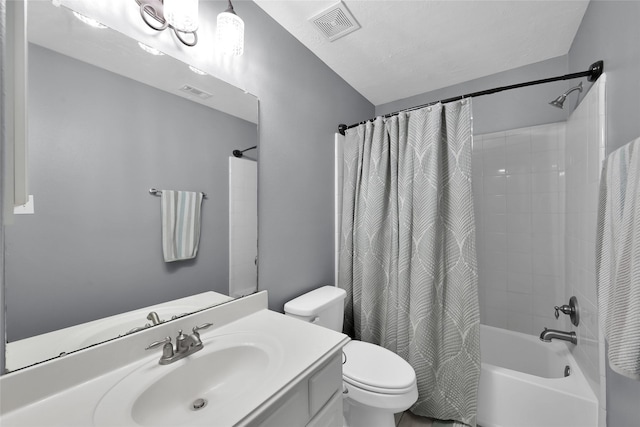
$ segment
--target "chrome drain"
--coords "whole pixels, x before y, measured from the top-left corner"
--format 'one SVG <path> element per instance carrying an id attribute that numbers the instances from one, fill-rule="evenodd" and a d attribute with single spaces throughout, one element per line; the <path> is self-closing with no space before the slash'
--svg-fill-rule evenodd
<path id="1" fill-rule="evenodd" d="M 200 399 L 196 399 L 192 404 L 192 410 L 196 411 L 201 409 L 205 407 L 207 404 L 208 403 L 206 399 L 198 398 Z"/>

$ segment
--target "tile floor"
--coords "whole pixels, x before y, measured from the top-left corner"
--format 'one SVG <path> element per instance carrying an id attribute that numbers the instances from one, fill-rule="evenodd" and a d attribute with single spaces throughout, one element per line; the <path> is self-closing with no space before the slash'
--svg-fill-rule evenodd
<path id="1" fill-rule="evenodd" d="M 432 427 L 432 420 L 428 418 L 418 416 L 413 414 L 409 411 L 406 411 L 402 413 L 395 414 L 396 427 Z"/>

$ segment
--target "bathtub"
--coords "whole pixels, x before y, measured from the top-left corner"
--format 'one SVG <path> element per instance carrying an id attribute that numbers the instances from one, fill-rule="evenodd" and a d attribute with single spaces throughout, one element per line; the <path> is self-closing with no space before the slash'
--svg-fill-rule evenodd
<path id="1" fill-rule="evenodd" d="M 478 395 L 477 424 L 481 427 L 596 427 L 598 423 L 598 401 L 587 381 L 564 342 L 544 343 L 534 336 L 488 326 L 481 325 L 480 334 L 482 363 Z M 568 377 L 563 376 L 567 364 L 572 372 Z"/>

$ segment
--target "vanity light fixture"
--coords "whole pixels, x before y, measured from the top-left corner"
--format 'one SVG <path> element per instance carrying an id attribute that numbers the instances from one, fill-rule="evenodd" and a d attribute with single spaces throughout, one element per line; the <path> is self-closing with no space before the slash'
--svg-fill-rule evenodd
<path id="1" fill-rule="evenodd" d="M 236 56 L 242 56 L 244 49 L 244 22 L 235 12 L 231 0 L 228 0 L 228 8 L 223 12 L 218 15 L 217 20 L 216 38 L 218 46 L 223 53 Z"/>
<path id="2" fill-rule="evenodd" d="M 157 31 L 162 31 L 170 27 L 176 36 L 184 45 L 192 47 L 196 45 L 198 40 L 197 34 L 198 22 L 198 0 L 136 0 L 140 7 L 140 13 L 143 20 L 149 27 Z"/>
<path id="3" fill-rule="evenodd" d="M 73 15 L 82 22 L 86 24 L 95 28 L 102 29 L 104 29 L 108 27 L 94 19 L 85 16 L 75 11 L 73 11 Z"/>
<path id="4" fill-rule="evenodd" d="M 141 42 L 138 42 L 139 47 L 146 52 L 156 56 L 162 56 L 165 54 L 157 49 L 156 49 Z"/>

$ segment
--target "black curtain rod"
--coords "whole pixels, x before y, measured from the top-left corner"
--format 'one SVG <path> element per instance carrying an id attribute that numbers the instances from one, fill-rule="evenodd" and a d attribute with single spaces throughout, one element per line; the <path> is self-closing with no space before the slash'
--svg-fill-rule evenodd
<path id="1" fill-rule="evenodd" d="M 243 157 L 243 153 L 250 150 L 258 148 L 256 147 L 258 146 L 255 146 L 251 147 L 241 151 L 239 150 L 233 150 L 232 154 L 236 157 L 240 158 Z"/>
<path id="2" fill-rule="evenodd" d="M 387 118 L 397 115 L 401 112 L 411 111 L 440 103 L 447 103 L 467 98 L 471 98 L 496 93 L 502 91 L 563 80 L 566 80 L 583 77 L 587 77 L 589 82 L 595 82 L 604 70 L 604 62 L 601 60 L 592 64 L 587 71 L 568 74 L 560 76 L 537 80 L 511 85 L 485 90 L 436 101 L 412 107 L 381 116 Z M 338 132 L 344 136 L 346 130 L 376 119 L 375 118 L 348 126 L 343 124 L 338 125 Z"/>

